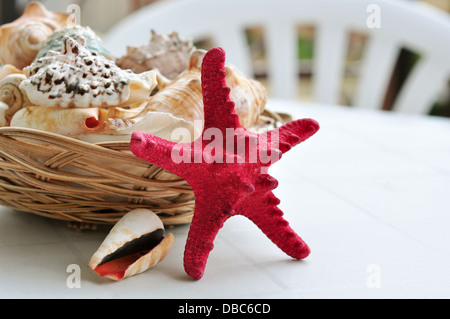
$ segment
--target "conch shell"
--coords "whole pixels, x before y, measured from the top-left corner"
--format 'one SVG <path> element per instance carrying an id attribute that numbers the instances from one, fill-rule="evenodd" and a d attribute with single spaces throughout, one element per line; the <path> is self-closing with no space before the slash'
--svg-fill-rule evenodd
<path id="1" fill-rule="evenodd" d="M 178 76 L 175 80 L 171 81 L 159 73 L 157 77 L 159 91 L 151 97 L 148 103 L 148 109 L 153 111 L 166 112 L 190 122 L 200 121 L 204 121 L 203 99 L 201 83 L 201 67 L 206 51 L 200 50 L 195 50 L 191 56 L 189 66 L 182 74 Z M 226 66 L 227 77 L 226 78 L 227 84 L 231 89 L 230 97 L 235 103 L 236 112 L 239 116 L 240 122 L 244 127 L 249 128 L 253 127 L 258 122 L 259 118 L 263 111 L 267 102 L 267 92 L 262 84 L 243 75 L 237 70 L 231 66 Z"/>
<path id="2" fill-rule="evenodd" d="M 142 273 L 153 267 L 159 263 L 169 254 L 173 247 L 174 237 L 171 233 L 164 237 L 164 228 L 163 224 L 157 215 L 150 211 L 145 209 L 137 209 L 125 215 L 114 227 L 96 252 L 90 260 L 89 267 L 102 277 L 105 277 L 117 281 Z"/>
<path id="3" fill-rule="evenodd" d="M 3 102 L 0 114 L 0 126 L 9 126 L 12 118 L 19 110 L 31 104 L 25 92 L 20 89 L 20 85 L 26 78 L 24 74 L 17 73 L 13 73 L 3 78 L 0 82 L 0 101 Z"/>
<path id="4" fill-rule="evenodd" d="M 21 69 L 32 63 L 39 51 L 43 46 L 48 38 L 54 31 L 69 25 L 69 14 L 48 11 L 45 7 L 38 2 L 32 2 L 26 8 L 22 16 L 14 22 L 3 25 L 0 29 L 0 63 L 4 65 L 9 64 Z"/>
<path id="5" fill-rule="evenodd" d="M 91 131 L 86 134 L 77 136 L 76 138 L 83 141 L 91 143 L 113 142 L 124 141 L 129 142 L 134 131 L 140 131 L 157 136 L 163 139 L 177 143 L 191 143 L 195 137 L 200 136 L 201 130 L 192 123 L 175 117 L 171 114 L 162 112 L 147 112 L 143 111 L 138 117 L 129 119 L 117 118 L 107 118 L 106 125 L 104 131 L 100 132 L 95 132 Z"/>
<path id="6" fill-rule="evenodd" d="M 13 117 L 10 125 L 13 127 L 20 127 L 36 129 L 54 133 L 71 137 L 74 137 L 82 134 L 95 133 L 100 132 L 105 129 L 100 121 L 100 108 L 90 108 L 78 109 L 74 108 L 70 109 L 58 108 L 49 108 L 37 106 L 31 106 L 19 110 Z"/>
<path id="7" fill-rule="evenodd" d="M 28 97 L 34 105 L 49 107 L 72 107 L 83 108 L 121 106 L 131 105 L 143 101 L 149 97 L 157 84 L 155 71 L 146 72 L 138 75 L 128 70 L 122 70 L 114 62 L 95 52 L 91 52 L 87 47 L 84 38 L 80 37 L 75 39 L 65 35 L 61 52 L 50 51 L 46 56 L 37 60 L 24 70 L 28 79 L 22 82 L 21 88 L 26 91 Z"/>
<path id="8" fill-rule="evenodd" d="M 139 106 L 127 109 L 118 107 L 112 108 L 53 108 L 34 106 L 24 108 L 18 111 L 13 117 L 10 125 L 14 127 L 19 127 L 30 128 L 45 131 L 78 139 L 87 142 L 92 143 L 129 141 L 133 132 L 137 130 L 149 133 L 174 142 L 179 142 L 188 143 L 192 141 L 191 137 L 199 135 L 198 130 L 196 131 L 193 123 L 175 117 L 169 113 L 157 112 L 147 112 L 145 109 L 145 101 Z"/>
<path id="9" fill-rule="evenodd" d="M 117 65 L 123 69 L 130 69 L 136 73 L 140 73 L 156 69 L 165 77 L 172 80 L 184 71 L 188 67 L 190 57 L 195 48 L 191 39 L 180 39 L 177 33 L 173 32 L 167 35 L 157 34 L 153 29 L 151 32 L 151 38 L 148 44 L 140 47 L 127 47 L 127 54 L 117 60 Z"/>

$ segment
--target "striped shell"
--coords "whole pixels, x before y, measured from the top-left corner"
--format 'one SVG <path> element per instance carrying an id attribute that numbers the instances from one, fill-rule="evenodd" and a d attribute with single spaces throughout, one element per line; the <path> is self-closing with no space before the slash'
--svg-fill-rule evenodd
<path id="1" fill-rule="evenodd" d="M 206 51 L 200 50 L 195 50 L 191 56 L 188 69 L 172 81 L 159 74 L 157 78 L 159 91 L 150 98 L 148 105 L 149 110 L 170 113 L 177 117 L 184 119 L 191 122 L 204 120 L 203 100 L 201 78 L 201 67 Z M 226 66 L 227 75 L 226 80 L 228 85 L 231 89 L 230 97 L 235 103 L 235 107 L 242 125 L 247 128 L 253 127 L 258 121 L 265 107 L 267 100 L 267 92 L 263 85 L 257 81 L 244 76 L 237 70 L 231 66 Z"/>

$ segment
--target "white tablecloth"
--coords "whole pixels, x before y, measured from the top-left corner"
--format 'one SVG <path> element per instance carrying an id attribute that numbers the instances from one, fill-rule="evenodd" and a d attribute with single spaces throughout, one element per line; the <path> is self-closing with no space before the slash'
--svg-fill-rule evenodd
<path id="1" fill-rule="evenodd" d="M 303 262 L 291 260 L 274 245 L 247 219 L 240 217 L 231 218 L 219 233 L 203 279 L 197 282 L 190 279 L 183 270 L 183 253 L 189 225 L 169 229 L 175 236 L 175 248 L 163 263 L 143 274 L 116 283 L 99 277 L 87 267 L 90 258 L 106 236 L 109 229 L 80 233 L 68 228 L 64 223 L 0 207 L 0 298 L 310 298 L 450 298 L 450 119 L 403 115 L 330 106 L 317 106 L 270 100 L 269 109 L 293 113 L 296 118 L 314 118 L 322 125 L 317 135 L 288 153 L 273 167 L 271 174 L 279 180 L 281 186 L 274 192 L 282 201 L 281 208 L 290 224 L 311 247 L 312 255 Z M 73 281 L 78 265 L 81 282 Z"/>

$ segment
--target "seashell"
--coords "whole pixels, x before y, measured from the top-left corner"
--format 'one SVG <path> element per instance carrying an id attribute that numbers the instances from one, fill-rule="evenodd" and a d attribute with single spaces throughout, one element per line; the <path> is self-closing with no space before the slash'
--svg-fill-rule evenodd
<path id="1" fill-rule="evenodd" d="M 188 67 L 190 57 L 195 48 L 191 39 L 180 39 L 177 33 L 173 32 L 167 35 L 157 34 L 153 29 L 151 32 L 151 38 L 148 44 L 140 47 L 127 47 L 127 54 L 117 60 L 117 65 L 124 69 L 130 69 L 136 73 L 140 73 L 151 70 L 156 69 L 165 77 L 172 80 L 184 71 Z"/>
<path id="2" fill-rule="evenodd" d="M 6 120 L 6 112 L 8 111 L 9 107 L 8 105 L 3 102 L 0 101 L 0 127 L 3 127 L 8 125 L 7 121 Z"/>
<path id="3" fill-rule="evenodd" d="M 105 129 L 104 124 L 100 121 L 101 115 L 101 109 L 97 108 L 86 108 L 82 109 L 76 108 L 69 109 L 59 108 L 48 108 L 37 106 L 31 106 L 19 110 L 13 117 L 9 126 L 16 127 L 20 127 L 36 129 L 72 137 L 84 134 L 99 132 L 103 131 Z"/>
<path id="4" fill-rule="evenodd" d="M 163 224 L 157 215 L 150 211 L 145 209 L 137 209 L 125 215 L 112 229 L 99 248 L 91 258 L 89 265 L 98 275 L 117 281 L 142 273 L 153 267 L 159 263 L 169 254 L 173 247 L 174 237 L 171 233 L 164 237 L 164 228 Z"/>
<path id="5" fill-rule="evenodd" d="M 203 121 L 204 116 L 203 105 L 203 100 L 201 82 L 201 63 L 204 55 L 204 51 L 195 51 L 191 57 L 188 69 L 179 76 L 173 82 L 166 78 L 159 73 L 157 74 L 158 92 L 149 99 L 148 107 L 149 111 L 166 112 L 190 122 L 199 121 Z"/>
<path id="6" fill-rule="evenodd" d="M 50 35 L 55 31 L 68 25 L 69 18 L 69 14 L 48 11 L 43 5 L 38 2 L 32 2 L 26 8 L 22 16 L 14 22 L 0 26 L 0 63 L 4 65 L 9 64 L 21 69 L 32 63 L 39 51 L 43 46 Z"/>
<path id="7" fill-rule="evenodd" d="M 197 50 L 192 53 L 188 68 L 182 74 L 172 81 L 165 79 L 162 74 L 157 74 L 158 88 L 159 91 L 150 98 L 148 105 L 148 109 L 153 111 L 168 112 L 175 116 L 191 122 L 204 120 L 202 87 L 201 82 L 201 67 L 206 51 L 201 50 Z M 235 103 L 235 107 L 241 123 L 245 128 L 250 128 L 256 124 L 265 107 L 267 100 L 267 92 L 262 84 L 245 76 L 232 66 L 226 66 L 226 75 L 227 85 L 231 88 L 230 97 Z"/>
<path id="8" fill-rule="evenodd" d="M 230 65 L 225 68 L 227 73 L 226 80 L 227 84 L 231 89 L 230 94 L 230 98 L 235 104 L 236 113 L 239 115 L 240 123 L 246 128 L 250 128 L 257 124 L 261 114 L 263 113 L 267 102 L 267 92 L 264 86 L 259 82 L 245 76 L 236 68 Z"/>
<path id="9" fill-rule="evenodd" d="M 6 105 L 8 109 L 4 110 L 2 108 L 2 115 L 0 116 L 1 122 L 0 120 L 1 126 L 6 126 L 10 125 L 11 120 L 15 113 L 21 109 L 31 104 L 25 92 L 19 88 L 21 84 L 26 78 L 25 75 L 19 73 L 14 75 L 14 73 L 7 76 L 0 81 L 0 101 Z"/>
<path id="10" fill-rule="evenodd" d="M 15 66 L 8 64 L 7 65 L 1 66 L 0 73 L 0 81 L 12 74 L 24 74 L 22 70 L 17 69 Z"/>
<path id="11" fill-rule="evenodd" d="M 129 71 L 122 70 L 112 61 L 88 49 L 84 38 L 80 37 L 75 39 L 65 36 L 62 47 L 61 52 L 50 51 L 46 56 L 37 60 L 24 70 L 28 79 L 22 82 L 21 88 L 26 91 L 28 97 L 33 104 L 48 107 L 81 108 L 104 107 L 114 107 L 130 105 L 146 100 L 157 85 L 155 71 L 150 71 L 137 75 Z"/>
<path id="12" fill-rule="evenodd" d="M 59 52 L 64 43 L 64 37 L 68 36 L 75 39 L 80 37 L 85 39 L 87 48 L 92 52 L 95 52 L 108 58 L 108 59 L 112 59 L 110 52 L 107 50 L 102 41 L 97 35 L 91 28 L 77 25 L 66 27 L 60 30 L 55 31 L 52 35 L 49 36 L 42 49 L 38 53 L 35 59 L 36 60 L 46 56 L 50 51 L 54 51 Z"/>
<path id="13" fill-rule="evenodd" d="M 30 128 L 58 134 L 74 138 L 91 143 L 130 141 L 131 134 L 137 130 L 146 132 L 174 142 L 191 142 L 193 137 L 199 136 L 200 132 L 196 130 L 193 123 L 175 117 L 168 113 L 145 111 L 145 102 L 139 106 L 129 109 L 117 108 L 48 108 L 37 106 L 26 107 L 15 114 L 12 119 L 10 125 L 14 127 L 19 127 Z"/>
<path id="14" fill-rule="evenodd" d="M 143 112 L 140 116 L 131 119 L 113 118 L 108 118 L 105 124 L 105 130 L 101 132 L 91 132 L 76 137 L 80 140 L 91 143 L 113 142 L 124 141 L 129 142 L 134 131 L 142 131 L 176 143 L 189 143 L 201 135 L 201 128 L 195 127 L 194 123 L 175 117 L 171 113 L 155 112 Z"/>

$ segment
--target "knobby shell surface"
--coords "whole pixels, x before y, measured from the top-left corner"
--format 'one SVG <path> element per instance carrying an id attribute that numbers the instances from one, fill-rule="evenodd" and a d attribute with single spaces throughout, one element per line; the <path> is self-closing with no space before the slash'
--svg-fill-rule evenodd
<path id="1" fill-rule="evenodd" d="M 185 70 L 188 66 L 191 53 L 195 50 L 192 39 L 181 39 L 175 31 L 167 35 L 159 34 L 152 30 L 149 43 L 145 45 L 136 47 L 131 46 L 127 48 L 127 54 L 117 59 L 117 65 L 124 69 L 130 69 L 136 73 L 140 73 L 156 69 L 164 76 L 170 80 L 174 79 Z"/>
<path id="2" fill-rule="evenodd" d="M 118 281 L 144 272 L 158 264 L 169 254 L 173 247 L 174 238 L 172 233 L 164 236 L 164 226 L 158 216 L 151 211 L 146 209 L 137 209 L 126 214 L 112 229 L 99 248 L 92 257 L 89 263 L 89 267 L 95 271 L 101 276 Z"/>
<path id="3" fill-rule="evenodd" d="M 75 107 L 80 108 L 103 107 L 114 107 L 130 105 L 143 101 L 148 98 L 156 86 L 156 71 L 150 71 L 138 75 L 128 70 L 122 70 L 112 61 L 92 51 L 87 48 L 85 39 L 81 37 L 73 38 L 65 36 L 61 52 L 51 51 L 44 57 L 37 60 L 24 70 L 28 79 L 22 82 L 21 87 L 26 93 L 33 105 L 49 107 Z"/>
<path id="4" fill-rule="evenodd" d="M 67 36 L 73 38 L 83 38 L 86 42 L 86 47 L 92 52 L 94 52 L 104 56 L 109 59 L 112 59 L 111 54 L 104 45 L 102 40 L 98 36 L 91 28 L 76 25 L 74 26 L 69 26 L 62 29 L 56 31 L 49 36 L 42 49 L 38 53 L 35 59 L 36 60 L 46 56 L 50 51 L 54 51 L 59 52 L 61 48 L 64 43 L 64 38 Z"/>
<path id="5" fill-rule="evenodd" d="M 21 69 L 31 64 L 40 50 L 44 45 L 50 35 L 56 30 L 66 27 L 69 23 L 69 14 L 56 12 L 50 12 L 44 6 L 38 2 L 32 2 L 26 8 L 22 16 L 14 22 L 0 26 L 0 63 L 4 65 L 9 64 Z"/>

